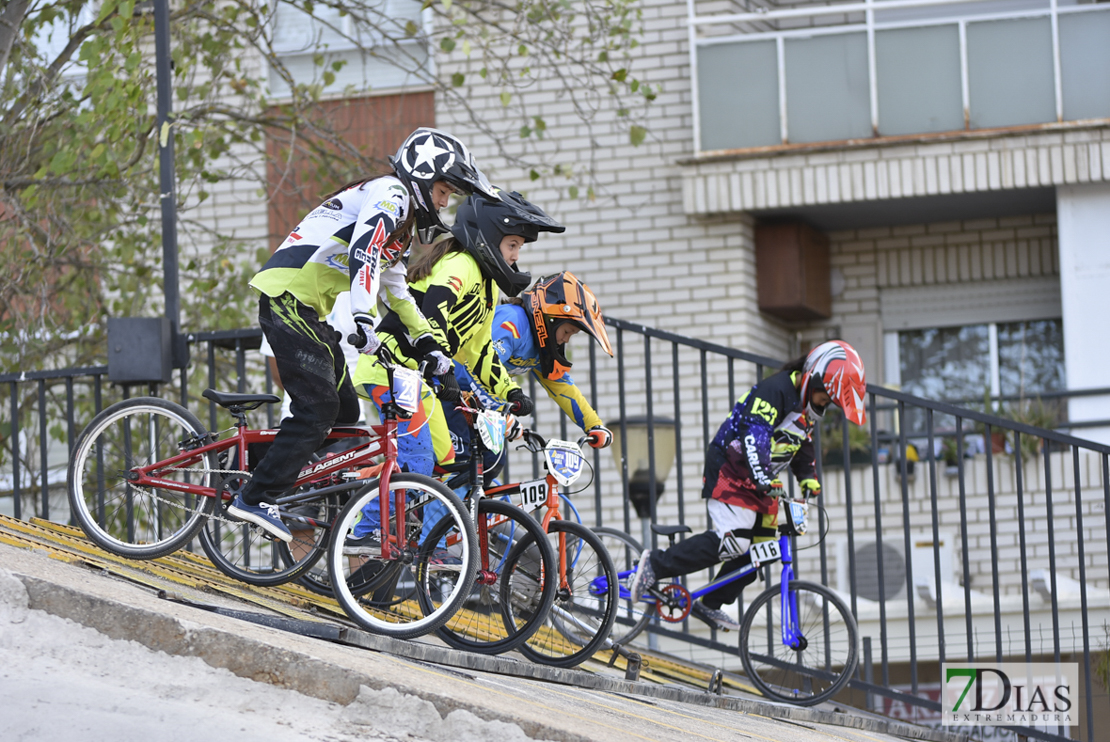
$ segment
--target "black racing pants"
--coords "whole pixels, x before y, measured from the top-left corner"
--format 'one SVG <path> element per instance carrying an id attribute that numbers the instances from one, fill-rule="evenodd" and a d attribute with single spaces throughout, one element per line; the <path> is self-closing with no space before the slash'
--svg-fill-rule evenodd
<path id="1" fill-rule="evenodd" d="M 282 384 L 291 398 L 291 416 L 283 420 L 270 448 L 252 471 L 252 478 L 242 495 L 247 504 L 255 505 L 272 498 L 291 488 L 301 470 L 324 440 L 333 425 L 356 423 L 360 416 L 359 401 L 350 377 L 343 353 L 338 343 L 339 334 L 310 307 L 286 293 L 278 297 L 260 296 L 259 322 L 272 348 Z"/>
<path id="2" fill-rule="evenodd" d="M 665 550 L 657 549 L 650 554 L 652 567 L 658 579 L 677 577 L 710 568 L 719 562 L 720 537 L 715 531 L 709 530 L 686 539 Z M 744 588 L 757 579 L 757 572 L 753 571 L 743 577 L 709 592 L 702 597 L 702 603 L 711 609 L 719 609 L 723 604 L 735 602 Z M 715 579 L 751 563 L 750 553 L 745 553 L 723 563 L 717 573 Z"/>

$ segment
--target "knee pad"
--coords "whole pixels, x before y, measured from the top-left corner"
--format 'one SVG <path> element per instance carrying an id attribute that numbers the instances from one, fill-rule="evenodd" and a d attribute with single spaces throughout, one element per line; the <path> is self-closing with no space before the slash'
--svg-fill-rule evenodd
<path id="1" fill-rule="evenodd" d="M 725 533 L 718 546 L 718 554 L 721 561 L 726 561 L 747 555 L 752 539 L 752 530 L 748 528 L 736 528 Z"/>

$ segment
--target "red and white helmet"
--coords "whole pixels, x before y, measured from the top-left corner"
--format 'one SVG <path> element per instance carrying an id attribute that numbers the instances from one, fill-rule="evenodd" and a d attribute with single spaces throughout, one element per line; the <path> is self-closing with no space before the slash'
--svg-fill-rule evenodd
<path id="1" fill-rule="evenodd" d="M 864 365 L 859 355 L 853 347 L 844 341 L 836 340 L 823 343 L 809 352 L 803 367 L 802 398 L 805 402 L 806 413 L 813 418 L 823 417 L 825 407 L 817 408 L 812 404 L 812 393 L 824 390 L 843 411 L 848 420 L 860 425 L 866 423 L 866 407 L 865 403 L 866 385 Z"/>

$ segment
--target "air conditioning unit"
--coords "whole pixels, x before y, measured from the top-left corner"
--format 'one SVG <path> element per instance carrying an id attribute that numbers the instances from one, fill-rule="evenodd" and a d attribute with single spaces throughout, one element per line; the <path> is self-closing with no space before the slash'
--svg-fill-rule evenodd
<path id="1" fill-rule="evenodd" d="M 848 595 L 851 590 L 850 564 L 854 563 L 857 597 L 878 601 L 880 597 L 878 559 L 879 552 L 874 537 L 857 535 L 854 539 L 852 559 L 849 559 L 849 546 L 847 537 L 840 537 L 836 543 L 836 568 L 837 590 Z M 939 559 L 942 584 L 956 582 L 953 568 L 954 536 L 947 532 L 939 532 L 936 551 L 932 531 L 910 534 L 912 574 L 915 585 L 927 591 L 936 581 L 936 563 Z M 907 580 L 907 566 L 904 531 L 885 533 L 881 543 L 883 580 L 883 596 L 887 601 L 897 599 L 905 600 Z"/>

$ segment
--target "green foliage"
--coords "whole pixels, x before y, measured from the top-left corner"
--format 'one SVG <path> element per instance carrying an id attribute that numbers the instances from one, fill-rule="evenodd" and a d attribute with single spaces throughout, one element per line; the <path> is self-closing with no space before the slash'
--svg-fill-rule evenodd
<path id="1" fill-rule="evenodd" d="M 1014 421 L 1038 428 L 1053 429 L 1065 419 L 1063 404 L 1058 401 L 1045 401 L 1039 397 L 1034 398 L 1019 400 L 1006 404 L 999 414 Z M 1043 447 L 1043 439 L 1031 435 L 1021 434 L 1020 438 L 1022 457 L 1025 462 L 1035 458 L 1040 454 Z M 1007 436 L 1011 449 L 1013 448 L 1014 432 L 1008 432 Z"/>
<path id="2" fill-rule="evenodd" d="M 134 1 L 104 2 L 94 20 L 83 14 L 86 2 L 48 3 L 24 19 L 0 78 L 0 288 L 0 371 L 104 364 L 106 317 L 162 314 L 163 278 L 158 167 L 159 134 L 155 119 L 155 66 L 151 57 L 153 15 L 133 13 Z M 176 17 L 173 50 L 177 116 L 174 127 L 179 215 L 180 286 L 183 330 L 245 327 L 254 323 L 246 281 L 255 266 L 238 259 L 243 243 L 214 231 L 206 219 L 197 219 L 191 209 L 209 196 L 201 184 L 223 182 L 230 176 L 226 155 L 234 146 L 247 141 L 259 121 L 215 112 L 221 102 L 238 95 L 258 97 L 262 83 L 243 74 L 241 59 L 248 38 L 231 25 L 240 19 L 237 10 L 212 2 L 195 6 L 196 14 Z M 70 52 L 48 59 L 33 43 L 37 33 L 53 21 L 72 27 Z"/>
<path id="3" fill-rule="evenodd" d="M 843 435 L 844 417 L 840 411 L 831 405 L 820 423 L 820 436 L 823 462 L 826 467 L 842 467 L 844 463 L 844 439 Z M 871 434 L 869 425 L 860 426 L 848 422 L 848 437 L 849 459 L 852 464 L 869 460 L 871 449 Z"/>
<path id="4" fill-rule="evenodd" d="M 190 332 L 253 326 L 257 303 L 246 283 L 269 252 L 256 233 L 244 236 L 214 219 L 209 206 L 216 194 L 265 199 L 295 166 L 314 186 L 341 183 L 383 168 L 349 141 L 329 116 L 327 102 L 342 90 L 345 60 L 322 45 L 307 50 L 315 76 L 305 83 L 292 76 L 270 44 L 275 5 L 198 0 L 172 4 L 173 126 L 157 126 L 153 14 L 134 0 L 46 0 L 31 4 L 13 34 L 0 34 L 0 372 L 104 364 L 107 317 L 160 315 L 163 308 L 159 140 L 174 139 L 182 330 Z M 513 140 L 522 148 L 504 154 L 534 179 L 566 178 L 569 197 L 597 198 L 589 163 L 573 170 L 536 150 L 548 131 L 541 111 L 530 108 L 530 92 L 555 79 L 585 125 L 624 128 L 634 145 L 646 141 L 642 112 L 654 93 L 635 77 L 631 54 L 636 47 L 641 13 L 634 0 L 524 0 L 511 8 L 472 0 L 427 0 L 436 21 L 432 26 L 383 16 L 379 4 L 363 0 L 336 0 L 325 5 L 345 20 L 329 29 L 376 59 L 388 59 L 466 111 L 471 69 L 500 96 L 505 120 L 471 122 L 500 144 Z M 412 70 L 409 53 L 382 53 L 414 39 L 471 67 L 435 77 L 429 65 Z M 272 78 L 283 80 L 290 93 L 278 103 L 268 97 Z M 285 8 L 311 12 L 318 6 L 310 0 L 278 0 Z M 42 34 L 53 27 L 56 44 L 41 46 Z M 604 110 L 621 111 L 615 122 L 598 116 Z"/>
<path id="5" fill-rule="evenodd" d="M 453 4 L 428 1 L 424 4 L 446 23 L 436 23 L 441 47 L 449 41 L 462 45 L 470 69 L 498 91 L 504 112 L 501 121 L 485 121 L 481 126 L 500 142 L 513 142 L 512 150 L 503 147 L 503 154 L 529 174 L 570 180 L 566 192 L 574 200 L 581 194 L 593 199 L 597 189 L 591 164 L 577 172 L 558 172 L 560 164 L 552 161 L 551 150 L 540 145 L 547 132 L 542 118 L 529 111 L 531 92 L 557 89 L 560 100 L 569 102 L 594 140 L 617 129 L 636 147 L 647 141 L 646 114 L 659 89 L 636 77 L 634 54 L 642 24 L 642 11 L 636 0 L 523 0 L 511 5 L 493 4 L 479 0 L 456 0 Z M 457 92 L 460 108 L 468 105 L 465 88 Z"/>
<path id="6" fill-rule="evenodd" d="M 1099 650 L 1094 656 L 1094 675 L 1104 691 L 1110 691 L 1110 624 L 1104 622 L 1102 626 L 1104 634 L 1104 638 L 1099 643 Z"/>

